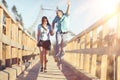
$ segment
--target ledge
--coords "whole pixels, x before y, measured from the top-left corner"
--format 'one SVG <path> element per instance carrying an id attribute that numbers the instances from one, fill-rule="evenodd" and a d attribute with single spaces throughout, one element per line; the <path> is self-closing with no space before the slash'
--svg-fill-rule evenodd
<path id="1" fill-rule="evenodd" d="M 8 73 L 8 80 L 15 80 L 16 78 L 16 70 L 11 68 L 7 68 L 4 70 L 2 71 L 5 72 L 7 75 Z M 3 79 L 2 78 L 2 80 L 3 80 Z"/>
<path id="2" fill-rule="evenodd" d="M 16 70 L 16 76 L 19 76 L 22 72 L 22 70 L 20 66 L 14 65 L 11 67 Z"/>
<path id="3" fill-rule="evenodd" d="M 0 71 L 0 80 L 8 80 L 8 74 L 2 71 Z"/>

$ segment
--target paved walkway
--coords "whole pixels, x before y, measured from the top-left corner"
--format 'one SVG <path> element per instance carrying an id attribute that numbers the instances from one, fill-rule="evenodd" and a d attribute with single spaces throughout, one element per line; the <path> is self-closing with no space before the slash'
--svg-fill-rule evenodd
<path id="1" fill-rule="evenodd" d="M 38 71 L 40 70 L 40 63 L 39 62 L 35 65 L 33 67 L 33 69 L 32 67 L 29 71 L 29 69 L 20 75 L 17 80 L 84 80 L 78 76 L 73 72 L 75 71 L 69 70 L 71 69 L 67 66 L 63 65 L 62 67 L 63 67 L 62 71 L 58 69 L 57 65 L 56 67 L 56 62 L 55 62 L 53 57 L 51 56 L 49 56 L 48 59 L 47 71 L 46 72 L 42 72 Z"/>

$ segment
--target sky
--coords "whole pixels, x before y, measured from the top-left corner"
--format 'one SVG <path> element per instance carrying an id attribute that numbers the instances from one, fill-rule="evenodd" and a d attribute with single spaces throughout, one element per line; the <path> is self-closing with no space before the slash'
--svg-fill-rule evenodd
<path id="1" fill-rule="evenodd" d="M 78 34 L 80 33 L 87 28 L 93 24 L 98 20 L 104 16 L 109 14 L 115 11 L 115 7 L 118 2 L 120 2 L 120 0 L 71 0 L 70 17 L 70 29 L 73 33 Z M 41 17 L 45 15 L 46 16 L 47 16 L 51 24 L 52 22 L 52 21 L 56 15 L 55 11 L 53 11 L 41 10 L 41 6 L 46 9 L 49 9 L 56 10 L 57 5 L 59 9 L 63 10 L 63 12 L 66 12 L 67 6 L 67 1 L 69 0 L 6 0 L 6 3 L 7 1 L 9 11 L 11 12 L 11 9 L 14 4 L 17 7 L 18 13 L 22 15 L 23 19 L 24 26 L 25 28 L 29 28 L 35 21 L 40 11 L 40 15 Z M 41 23 L 40 19 L 37 24 L 39 24 Z M 37 25 L 36 26 L 37 28 Z"/>

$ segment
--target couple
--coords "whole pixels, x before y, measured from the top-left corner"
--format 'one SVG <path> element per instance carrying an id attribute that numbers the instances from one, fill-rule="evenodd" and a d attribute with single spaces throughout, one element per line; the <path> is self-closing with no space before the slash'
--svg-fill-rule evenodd
<path id="1" fill-rule="evenodd" d="M 40 53 L 40 57 L 41 71 L 42 73 L 45 69 L 46 70 L 48 59 L 47 61 L 47 56 L 46 56 L 48 53 L 50 49 L 51 44 L 50 39 L 50 35 L 53 36 L 55 32 L 54 29 L 55 24 L 57 23 L 56 28 L 57 26 L 56 37 L 56 49 L 55 56 L 57 57 L 58 61 L 57 65 L 60 70 L 62 67 L 62 65 L 61 60 L 64 54 L 64 48 L 66 44 L 67 40 L 67 36 L 69 24 L 69 20 L 70 6 L 70 1 L 68 1 L 68 6 L 66 12 L 67 13 L 63 13 L 63 11 L 61 10 L 57 10 L 55 19 L 54 19 L 52 23 L 52 28 L 51 25 L 50 26 L 49 22 L 46 16 L 43 16 L 42 18 L 42 22 L 39 26 L 38 24 L 38 28 L 37 41 L 38 41 L 37 46 L 39 47 Z"/>

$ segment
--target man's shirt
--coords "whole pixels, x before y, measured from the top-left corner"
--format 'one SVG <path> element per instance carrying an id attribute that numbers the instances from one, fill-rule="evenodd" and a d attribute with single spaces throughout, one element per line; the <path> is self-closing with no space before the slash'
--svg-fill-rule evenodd
<path id="1" fill-rule="evenodd" d="M 57 26 L 56 24 L 57 28 L 58 33 L 59 32 L 63 31 L 61 32 L 67 32 L 69 29 L 69 16 L 65 14 L 64 14 L 60 20 L 60 17 L 59 19 L 57 15 L 53 21 L 53 23 L 57 23 Z"/>

